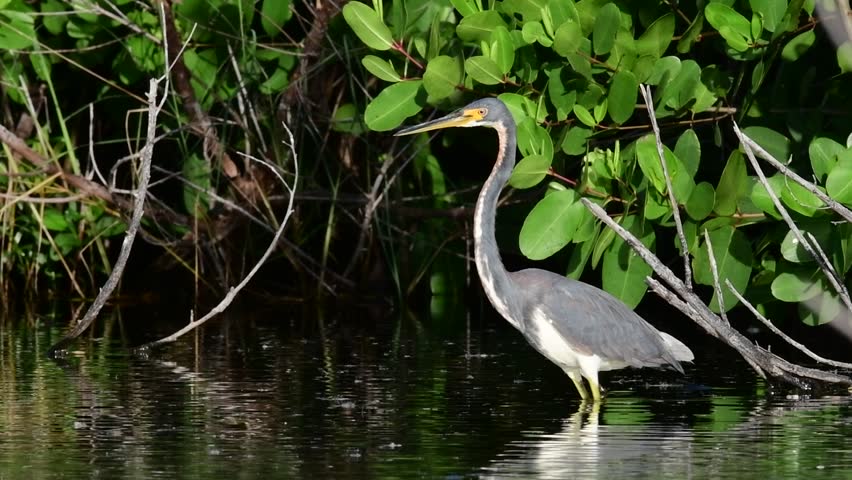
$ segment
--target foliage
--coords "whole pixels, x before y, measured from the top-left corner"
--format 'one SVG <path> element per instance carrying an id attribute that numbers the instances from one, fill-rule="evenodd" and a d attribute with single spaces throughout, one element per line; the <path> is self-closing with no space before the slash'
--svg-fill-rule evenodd
<path id="1" fill-rule="evenodd" d="M 108 187 L 114 197 L 129 198 L 126 191 L 134 185 L 132 155 L 141 144 L 147 118 L 141 113 L 148 78 L 161 76 L 167 71 L 165 36 L 159 3 L 47 0 L 39 2 L 0 0 L 0 86 L 6 126 L 31 124 L 14 132 L 49 163 Z M 278 158 L 280 125 L 275 118 L 275 97 L 287 86 L 297 57 L 287 43 L 285 29 L 294 12 L 290 0 L 191 0 L 175 3 L 171 16 L 181 45 L 173 45 L 173 52 L 182 51 L 189 82 L 186 90 L 174 79 L 175 99 L 158 127 L 163 136 L 156 147 L 155 188 L 150 191 L 148 212 L 166 213 L 158 223 L 147 218 L 147 240 L 156 237 L 165 245 L 173 244 L 207 216 L 216 203 L 210 192 L 224 193 L 222 170 L 206 149 L 205 139 L 191 133 L 198 115 L 185 103 L 190 96 L 211 119 L 222 144 L 229 149 L 271 160 Z M 108 238 L 123 234 L 122 208 L 78 192 L 60 175 L 49 175 L 8 148 L 0 154 L 0 186 L 9 200 L 0 210 L 3 279 L 10 273 L 35 284 L 44 273 L 51 280 L 69 278 L 74 286 L 80 265 L 95 286 L 96 274 L 110 269 Z M 85 287 L 76 291 L 85 296 Z"/>
<path id="2" fill-rule="evenodd" d="M 427 107 L 452 108 L 474 97 L 496 96 L 507 104 L 518 126 L 519 161 L 510 183 L 516 189 L 534 187 L 559 168 L 575 176 L 573 191 L 553 182 L 525 221 L 519 237 L 520 249 L 530 259 L 543 259 L 567 247 L 568 274 L 579 277 L 586 265 L 602 267 L 604 288 L 635 306 L 647 289 L 642 279 L 651 270 L 609 232 L 596 227 L 576 195 L 588 196 L 608 205 L 613 216 L 662 254 L 675 258 L 674 208 L 680 210 L 696 283 L 713 285 L 704 231 L 708 232 L 720 278 L 751 297 L 763 311 L 777 309 L 785 302 L 801 303 L 801 319 L 810 324 L 829 322 L 840 312 L 837 297 L 811 257 L 797 250 L 767 193 L 750 170 L 731 130 L 733 118 L 760 145 L 839 202 L 852 206 L 852 120 L 847 59 L 819 30 L 813 2 L 776 0 L 697 2 L 626 2 L 551 0 L 484 2 L 473 0 L 391 2 L 389 9 L 377 0 L 372 6 L 352 1 L 344 7 L 344 16 L 351 29 L 371 51 L 363 57 L 362 66 L 386 84 L 363 112 L 369 129 L 389 132 Z M 833 226 L 838 219 L 813 194 L 777 173 L 768 182 L 803 229 L 816 235 L 835 269 L 848 281 L 852 258 L 852 233 L 847 222 Z M 677 206 L 670 204 L 664 173 L 639 92 L 639 84 L 652 85 L 655 114 L 661 123 L 666 164 Z M 726 287 L 721 300 L 726 311 L 738 303 Z M 718 311 L 721 305 L 715 295 L 710 306 Z"/>

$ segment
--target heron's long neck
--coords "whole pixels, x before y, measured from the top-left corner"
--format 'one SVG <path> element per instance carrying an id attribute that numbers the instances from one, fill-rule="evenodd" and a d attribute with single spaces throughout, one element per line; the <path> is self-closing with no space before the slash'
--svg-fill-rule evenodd
<path id="1" fill-rule="evenodd" d="M 491 173 L 481 189 L 476 205 L 474 218 L 475 260 L 483 287 L 490 301 L 497 311 L 517 328 L 521 328 L 510 314 L 511 299 L 506 297 L 507 292 L 514 292 L 514 288 L 500 257 L 495 235 L 495 219 L 500 192 L 508 181 L 515 164 L 516 140 L 516 127 L 512 121 L 507 124 L 495 127 L 498 134 L 499 144 L 498 159 Z"/>

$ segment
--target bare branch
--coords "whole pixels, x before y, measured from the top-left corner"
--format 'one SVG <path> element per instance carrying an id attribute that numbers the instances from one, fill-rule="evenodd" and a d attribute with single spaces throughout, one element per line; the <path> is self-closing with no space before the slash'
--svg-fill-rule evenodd
<path id="1" fill-rule="evenodd" d="M 157 91 L 160 81 L 152 78 L 149 83 L 148 100 L 148 118 L 146 142 L 142 149 L 141 162 L 139 169 L 139 184 L 134 193 L 134 207 L 125 237 L 112 272 L 83 318 L 61 339 L 49 349 L 48 356 L 55 357 L 66 346 L 78 337 L 92 324 L 118 284 L 123 273 L 142 219 L 149 181 L 157 126 L 157 118 L 160 112 L 164 101 L 167 96 L 163 96 L 163 102 L 157 104 Z"/>
<path id="2" fill-rule="evenodd" d="M 651 122 L 654 133 L 657 150 L 665 178 L 667 190 L 672 209 L 678 236 L 680 241 L 683 259 L 685 275 L 684 280 L 687 288 L 692 289 L 692 276 L 688 246 L 680 216 L 679 207 L 674 193 L 671 176 L 669 172 L 662 143 L 660 132 L 654 110 L 650 89 L 647 85 L 642 84 L 640 87 Z"/>
<path id="3" fill-rule="evenodd" d="M 725 323 L 729 323 L 725 311 L 724 299 L 719 277 L 717 264 L 708 231 L 705 228 L 704 233 L 705 241 L 708 251 L 708 257 L 711 268 L 711 272 L 713 277 L 714 288 L 718 301 L 720 316 Z"/>
<path id="4" fill-rule="evenodd" d="M 789 344 L 817 362 L 839 368 L 848 369 L 852 369 L 852 363 L 841 362 L 825 358 L 818 355 L 813 352 L 805 346 L 797 342 L 782 331 L 769 320 L 765 317 L 749 302 L 740 294 L 728 280 L 726 280 L 727 285 L 740 302 L 748 308 L 756 318 L 774 333 L 780 337 Z"/>
<path id="5" fill-rule="evenodd" d="M 273 173 L 285 186 L 289 192 L 289 201 L 284 218 L 264 254 L 240 283 L 230 289 L 223 299 L 205 315 L 197 320 L 192 320 L 185 326 L 171 335 L 139 347 L 140 350 L 146 350 L 161 345 L 174 342 L 182 336 L 202 325 L 215 316 L 225 311 L 239 293 L 255 275 L 277 247 L 283 233 L 294 210 L 295 191 L 298 180 L 298 160 L 292 131 L 285 124 L 283 126 L 290 139 L 290 146 L 293 157 L 295 176 L 292 186 L 287 183 L 274 167 L 263 162 L 259 162 L 268 167 Z"/>

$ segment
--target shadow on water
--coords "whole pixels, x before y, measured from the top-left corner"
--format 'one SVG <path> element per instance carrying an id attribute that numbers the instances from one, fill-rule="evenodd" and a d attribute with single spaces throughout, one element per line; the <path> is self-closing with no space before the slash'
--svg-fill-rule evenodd
<path id="1" fill-rule="evenodd" d="M 427 316 L 406 315 L 398 319 L 374 318 L 352 310 L 321 316 L 255 311 L 232 314 L 196 336 L 142 358 L 128 355 L 120 344 L 96 340 L 58 365 L 42 355 L 59 332 L 35 318 L 0 325 L 0 478 L 104 477 L 109 478 L 509 478 L 852 478 L 852 449 L 845 440 L 852 435 L 852 411 L 849 398 L 789 399 L 764 394 L 766 387 L 730 352 L 696 350 L 698 362 L 682 377 L 672 372 L 636 370 L 609 373 L 602 381 L 611 389 L 602 407 L 580 404 L 568 379 L 503 322 L 491 317 L 442 323 Z M 132 338 L 132 323 L 145 321 L 146 313 L 125 313 L 116 324 L 125 343 L 137 344 L 150 338 Z"/>

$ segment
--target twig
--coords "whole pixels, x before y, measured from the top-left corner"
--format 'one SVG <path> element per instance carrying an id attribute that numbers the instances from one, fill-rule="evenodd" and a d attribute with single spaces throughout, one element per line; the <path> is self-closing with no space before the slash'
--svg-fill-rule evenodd
<path id="1" fill-rule="evenodd" d="M 62 204 L 75 202 L 87 197 L 86 195 L 81 193 L 64 197 L 35 197 L 27 195 L 18 195 L 0 192 L 0 198 L 13 201 L 9 203 L 19 202 L 43 204 Z M 4 208 L 9 205 L 7 203 Z"/>
<path id="2" fill-rule="evenodd" d="M 721 319 L 727 323 L 730 323 L 725 312 L 726 312 L 722 290 L 718 272 L 718 268 L 709 234 L 707 228 L 704 231 L 705 242 L 707 246 L 709 263 L 710 263 L 711 271 L 713 278 L 713 285 L 718 301 L 718 303 Z"/>
<path id="3" fill-rule="evenodd" d="M 681 218 L 680 217 L 679 206 L 675 197 L 671 177 L 668 169 L 660 133 L 655 114 L 650 89 L 647 85 L 641 84 L 640 88 L 646 104 L 648 114 L 650 118 L 656 143 L 657 152 L 662 166 L 669 198 L 671 204 L 677 232 L 681 245 L 685 275 L 684 280 L 687 288 L 692 289 L 692 274 L 690 264 L 690 258 L 687 239 L 686 239 Z"/>
<path id="4" fill-rule="evenodd" d="M 743 144 L 748 146 L 758 156 L 762 158 L 784 175 L 794 181 L 813 194 L 823 202 L 831 209 L 840 215 L 848 222 L 852 223 L 852 211 L 830 197 L 810 182 L 800 176 L 776 159 L 758 144 L 741 132 L 735 123 L 734 129 Z"/>
<path id="5" fill-rule="evenodd" d="M 797 240 L 806 251 L 815 260 L 826 277 L 832 285 L 849 311 L 852 311 L 852 303 L 842 281 L 836 274 L 833 268 L 824 261 L 824 258 L 817 254 L 814 248 L 795 223 L 790 215 L 768 182 L 759 164 L 756 159 L 751 145 L 757 145 L 739 129 L 738 125 L 734 122 L 734 131 L 742 143 L 747 157 L 758 176 L 759 180 L 766 190 L 769 197 Z"/>
<path id="6" fill-rule="evenodd" d="M 151 79 L 149 83 L 148 100 L 148 118 L 146 142 L 142 149 L 141 162 L 139 169 L 139 184 L 134 194 L 134 207 L 125 237 L 113 270 L 92 304 L 82 319 L 61 339 L 49 349 L 48 356 L 53 358 L 66 346 L 78 337 L 92 324 L 118 284 L 123 273 L 142 219 L 150 176 L 157 122 L 157 117 L 168 96 L 164 94 L 159 104 L 157 102 L 157 90 L 161 79 Z"/>
<path id="7" fill-rule="evenodd" d="M 852 363 L 841 362 L 825 358 L 818 355 L 813 352 L 805 346 L 794 340 L 782 331 L 769 320 L 765 317 L 733 287 L 730 281 L 726 279 L 727 286 L 743 305 L 747 307 L 758 320 L 774 333 L 780 337 L 789 344 L 817 362 L 839 368 L 848 369 L 852 369 Z"/>
<path id="8" fill-rule="evenodd" d="M 225 311 L 242 289 L 246 286 L 277 247 L 280 239 L 294 210 L 294 203 L 296 184 L 298 180 L 298 161 L 293 134 L 287 126 L 283 124 L 284 129 L 289 137 L 295 175 L 292 186 L 287 183 L 275 168 L 262 161 L 285 186 L 289 192 L 290 198 L 285 216 L 264 254 L 247 275 L 236 286 L 232 287 L 221 301 L 203 317 L 197 320 L 191 320 L 187 325 L 171 335 L 143 345 L 138 350 L 145 350 L 168 343 L 172 343 L 182 336 L 202 325 L 215 316 Z"/>

